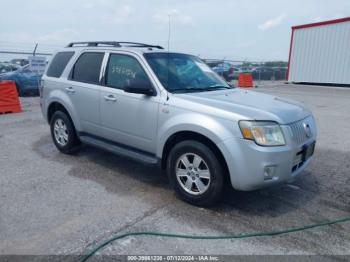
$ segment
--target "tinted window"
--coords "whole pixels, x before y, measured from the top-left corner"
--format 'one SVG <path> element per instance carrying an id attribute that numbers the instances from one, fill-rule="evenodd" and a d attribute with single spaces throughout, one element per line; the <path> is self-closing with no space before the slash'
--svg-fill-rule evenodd
<path id="1" fill-rule="evenodd" d="M 88 83 L 97 84 L 99 83 L 100 70 L 104 54 L 105 53 L 83 53 L 79 58 L 73 68 L 71 75 L 71 79 L 76 81 Z"/>
<path id="2" fill-rule="evenodd" d="M 148 77 L 140 64 L 136 59 L 130 56 L 124 55 L 114 54 L 110 56 L 106 73 L 106 85 L 112 87 L 120 89 L 124 89 L 125 86 L 130 84 L 130 81 L 136 80 L 145 81 L 149 81 Z"/>
<path id="3" fill-rule="evenodd" d="M 72 56 L 73 56 L 74 52 L 60 52 L 55 55 L 55 56 L 52 60 L 52 61 L 47 71 L 46 75 L 50 77 L 60 77 L 65 68 Z"/>

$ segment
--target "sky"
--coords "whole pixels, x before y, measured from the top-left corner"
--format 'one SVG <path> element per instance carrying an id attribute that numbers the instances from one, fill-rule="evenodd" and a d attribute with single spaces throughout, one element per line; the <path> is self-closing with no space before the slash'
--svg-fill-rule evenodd
<path id="1" fill-rule="evenodd" d="M 287 60 L 290 42 L 291 26 L 350 16 L 350 0 L 344 0 L 242 0 L 93 0 L 66 0 L 54 1 L 42 0 L 20 1 L 0 0 L 1 11 L 0 22 L 0 50 L 32 51 L 37 42 L 39 52 L 52 52 L 73 41 L 101 40 L 120 41 L 134 41 L 162 45 L 167 49 L 170 17 L 170 50 L 184 52 L 198 55 L 202 58 L 209 58 L 228 59 L 240 61 L 256 61 Z M 0 54 L 0 62 L 10 56 Z"/>

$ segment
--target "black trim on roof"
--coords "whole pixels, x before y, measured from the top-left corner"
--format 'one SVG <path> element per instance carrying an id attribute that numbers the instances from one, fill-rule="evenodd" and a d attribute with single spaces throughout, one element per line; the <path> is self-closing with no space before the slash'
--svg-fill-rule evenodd
<path id="1" fill-rule="evenodd" d="M 122 46 L 131 47 L 151 48 L 164 49 L 162 46 L 157 45 L 153 45 L 142 43 L 135 42 L 119 41 L 93 41 L 89 42 L 72 42 L 67 45 L 67 47 L 82 46 L 94 47 L 103 46 L 122 47 Z"/>

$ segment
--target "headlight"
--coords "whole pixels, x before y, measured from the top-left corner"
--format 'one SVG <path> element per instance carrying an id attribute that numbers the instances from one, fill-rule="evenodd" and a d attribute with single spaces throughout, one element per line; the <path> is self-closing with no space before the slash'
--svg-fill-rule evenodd
<path id="1" fill-rule="evenodd" d="M 258 145 L 265 146 L 278 146 L 285 145 L 285 140 L 282 131 L 280 127 L 277 123 L 269 121 L 239 121 L 239 125 L 243 136 L 246 139 L 254 140 Z"/>

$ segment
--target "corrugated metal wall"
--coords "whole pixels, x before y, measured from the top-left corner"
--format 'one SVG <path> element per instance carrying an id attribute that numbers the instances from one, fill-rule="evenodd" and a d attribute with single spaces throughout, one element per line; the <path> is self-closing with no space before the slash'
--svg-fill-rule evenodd
<path id="1" fill-rule="evenodd" d="M 289 81 L 294 82 L 326 83 L 341 84 L 350 84 L 350 22 L 338 23 L 314 27 L 295 29 L 293 39 L 289 73 Z"/>

